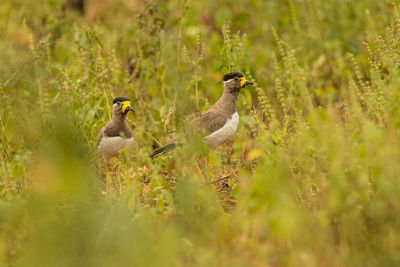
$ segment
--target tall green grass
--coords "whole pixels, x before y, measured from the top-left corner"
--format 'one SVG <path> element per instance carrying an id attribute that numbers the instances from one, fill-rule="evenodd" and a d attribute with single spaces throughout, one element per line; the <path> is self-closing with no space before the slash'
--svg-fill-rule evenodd
<path id="1" fill-rule="evenodd" d="M 321 1 L 317 0 L 253 1 L 85 1 L 85 11 L 75 10 L 72 1 L 52 0 L 0 1 L 0 262 L 5 266 L 343 266 L 396 266 L 400 264 L 400 105 L 399 50 L 400 16 L 393 1 Z M 198 138 L 176 151 L 151 161 L 147 156 L 154 148 L 184 134 L 191 115 L 205 109 L 218 99 L 222 91 L 222 75 L 230 71 L 240 71 L 256 83 L 242 92 L 238 102 L 240 125 L 233 141 L 214 151 L 209 151 Z M 133 99 L 134 113 L 127 115 L 134 132 L 135 146 L 120 153 L 120 159 L 113 161 L 113 172 L 106 185 L 103 162 L 95 146 L 98 131 L 110 117 L 112 98 L 124 95 Z M 200 173 L 195 169 L 195 159 L 200 163 Z M 208 152 L 211 164 L 205 163 Z"/>

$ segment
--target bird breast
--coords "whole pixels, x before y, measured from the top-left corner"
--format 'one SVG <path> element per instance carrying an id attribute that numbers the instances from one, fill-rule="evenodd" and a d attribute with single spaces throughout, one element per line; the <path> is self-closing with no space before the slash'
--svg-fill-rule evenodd
<path id="1" fill-rule="evenodd" d="M 228 140 L 235 134 L 239 121 L 239 116 L 237 112 L 235 112 L 231 117 L 231 118 L 227 120 L 223 127 L 222 127 L 216 131 L 205 137 L 204 138 L 205 142 L 212 148 L 215 148 L 220 145 L 224 143 Z"/>
<path id="2" fill-rule="evenodd" d="M 102 137 L 98 146 L 98 149 L 100 153 L 102 153 L 106 161 L 117 155 L 118 152 L 125 147 L 134 140 L 132 139 L 134 138 L 124 138 L 120 136 L 109 137 L 105 136 L 103 137 Z"/>

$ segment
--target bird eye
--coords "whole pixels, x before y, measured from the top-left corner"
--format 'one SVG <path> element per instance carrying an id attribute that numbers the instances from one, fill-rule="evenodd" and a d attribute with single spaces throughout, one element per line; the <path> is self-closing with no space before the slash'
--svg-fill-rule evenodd
<path id="1" fill-rule="evenodd" d="M 118 105 L 120 105 L 120 102 L 117 102 Z"/>
<path id="2" fill-rule="evenodd" d="M 238 78 L 236 77 L 233 79 L 238 80 Z"/>

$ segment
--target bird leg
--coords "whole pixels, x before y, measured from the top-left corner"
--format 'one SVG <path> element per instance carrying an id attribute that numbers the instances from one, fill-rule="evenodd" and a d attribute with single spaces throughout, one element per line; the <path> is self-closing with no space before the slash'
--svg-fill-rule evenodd
<path id="1" fill-rule="evenodd" d="M 109 166 L 111 167 L 112 165 L 111 171 L 112 187 L 113 193 L 118 191 L 119 195 L 121 195 L 122 190 L 120 178 L 119 173 L 119 167 L 117 163 Z"/>
<path id="2" fill-rule="evenodd" d="M 225 144 L 226 150 L 225 148 L 226 154 L 226 165 L 228 165 L 228 167 L 231 163 L 231 157 L 233 153 L 233 146 L 234 142 L 232 141 L 230 141 Z"/>
<path id="3" fill-rule="evenodd" d="M 106 190 L 105 188 L 106 194 L 106 198 L 108 199 L 112 190 L 114 191 L 116 187 L 116 183 L 114 173 L 114 169 L 112 164 L 107 161 L 106 160 L 105 167 L 106 176 L 105 180 L 105 184 Z M 110 179 L 112 179 L 112 186 L 110 183 Z M 110 187 L 111 185 L 111 189 Z"/>
<path id="4" fill-rule="evenodd" d="M 213 174 L 211 161 L 210 159 L 210 155 L 208 152 L 207 157 L 207 164 L 209 169 L 210 179 L 209 177 L 209 182 L 215 190 L 214 179 Z"/>
<path id="5" fill-rule="evenodd" d="M 109 194 L 108 181 L 108 163 L 106 160 L 105 165 L 105 186 L 106 198 L 108 199 Z"/>
<path id="6" fill-rule="evenodd" d="M 119 171 L 117 171 L 117 176 L 118 186 L 119 192 L 119 196 L 121 196 L 122 192 L 122 188 L 121 181 L 119 173 Z"/>
<path id="7" fill-rule="evenodd" d="M 203 172 L 200 167 L 198 160 L 196 158 L 195 163 L 195 165 L 196 169 L 200 176 L 203 182 L 204 184 L 205 182 L 205 176 Z"/>

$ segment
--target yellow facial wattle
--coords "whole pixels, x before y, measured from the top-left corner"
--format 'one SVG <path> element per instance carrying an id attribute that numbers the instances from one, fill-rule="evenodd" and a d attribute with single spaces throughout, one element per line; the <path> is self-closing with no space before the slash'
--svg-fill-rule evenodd
<path id="1" fill-rule="evenodd" d="M 124 101 L 119 103 L 122 104 L 122 113 L 125 113 L 126 109 L 130 106 L 131 102 L 132 101 Z"/>
<path id="2" fill-rule="evenodd" d="M 246 81 L 247 81 L 245 77 L 241 77 L 240 80 L 240 86 L 243 87 L 245 85 Z"/>

